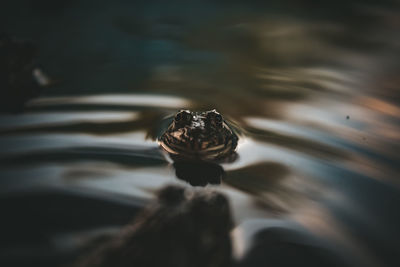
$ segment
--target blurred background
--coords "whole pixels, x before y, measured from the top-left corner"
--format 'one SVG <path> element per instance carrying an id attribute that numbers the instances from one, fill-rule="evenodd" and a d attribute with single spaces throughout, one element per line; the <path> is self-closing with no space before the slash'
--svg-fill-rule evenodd
<path id="1" fill-rule="evenodd" d="M 319 240 L 313 246 L 323 248 L 352 266 L 400 266 L 399 152 L 400 146 L 400 6 L 398 1 L 290 1 L 125 1 L 83 1 L 17 0 L 2 2 L 0 12 L 0 105 L 0 204 L 2 212 L 0 227 L 0 262 L 8 266 L 53 266 L 66 263 L 81 253 L 87 241 L 102 234 L 111 235 L 131 220 L 137 210 L 151 199 L 155 190 L 172 183 L 191 186 L 177 177 L 174 168 L 159 149 L 156 139 L 168 125 L 170 116 L 180 109 L 203 110 L 215 108 L 237 127 L 240 134 L 237 161 L 222 164 L 224 175 L 219 185 L 207 185 L 226 194 L 230 200 L 235 219 L 235 239 L 240 247 L 252 247 L 240 233 L 250 233 L 261 224 L 263 229 L 269 227 L 301 229 L 313 240 Z"/>

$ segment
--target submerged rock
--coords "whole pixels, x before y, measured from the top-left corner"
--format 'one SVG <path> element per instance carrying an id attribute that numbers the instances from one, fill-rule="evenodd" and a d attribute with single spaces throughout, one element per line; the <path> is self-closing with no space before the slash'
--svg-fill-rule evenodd
<path id="1" fill-rule="evenodd" d="M 113 267 L 144 266 L 149 267 L 153 266 L 196 267 L 219 266 L 217 267 L 231 266 L 232 262 L 231 251 L 231 243 L 229 234 L 232 227 L 232 220 L 228 200 L 221 194 L 206 190 L 186 189 L 174 186 L 168 186 L 158 192 L 158 200 L 144 210 L 131 224 L 126 226 L 115 238 L 102 244 L 97 248 L 77 261 L 73 267 Z"/>

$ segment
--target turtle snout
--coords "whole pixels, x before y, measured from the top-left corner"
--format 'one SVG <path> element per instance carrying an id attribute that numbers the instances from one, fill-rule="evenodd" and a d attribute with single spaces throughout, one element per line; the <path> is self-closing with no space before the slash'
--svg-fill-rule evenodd
<path id="1" fill-rule="evenodd" d="M 196 128 L 191 131 L 191 143 L 192 149 L 196 150 L 200 150 L 202 147 L 203 141 L 204 137 L 203 139 L 204 134 L 203 130 L 199 128 Z"/>
<path id="2" fill-rule="evenodd" d="M 191 134 L 195 140 L 196 139 L 198 138 L 203 134 L 203 130 L 200 128 L 194 128 L 191 132 Z"/>

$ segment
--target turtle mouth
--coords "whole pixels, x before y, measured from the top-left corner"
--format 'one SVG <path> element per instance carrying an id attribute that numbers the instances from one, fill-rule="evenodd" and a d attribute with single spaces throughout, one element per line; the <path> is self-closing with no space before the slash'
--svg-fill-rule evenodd
<path id="1" fill-rule="evenodd" d="M 221 155 L 225 155 L 234 150 L 235 146 L 236 146 L 232 140 L 230 140 L 226 143 L 208 146 L 208 148 L 206 144 L 210 141 L 200 141 L 199 143 L 195 142 L 189 144 L 183 143 L 166 142 L 166 140 L 160 140 L 159 144 L 164 150 L 170 154 L 175 155 L 179 155 L 183 157 L 195 159 L 213 159 L 217 158 Z"/>
<path id="2" fill-rule="evenodd" d="M 181 158 L 205 160 L 212 160 L 224 157 L 234 152 L 237 145 L 237 137 L 224 122 L 222 129 L 214 129 L 213 127 L 205 125 L 195 125 L 194 122 L 192 124 L 182 127 L 177 127 L 173 123 L 168 130 L 158 139 L 158 143 L 162 149 L 171 155 Z"/>

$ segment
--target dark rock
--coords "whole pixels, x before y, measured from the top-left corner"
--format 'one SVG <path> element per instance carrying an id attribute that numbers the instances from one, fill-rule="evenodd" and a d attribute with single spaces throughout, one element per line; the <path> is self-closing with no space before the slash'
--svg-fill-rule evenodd
<path id="1" fill-rule="evenodd" d="M 144 266 L 149 267 L 153 266 L 196 267 L 219 266 L 217 267 L 231 266 L 231 243 L 229 233 L 232 227 L 231 215 L 227 199 L 221 194 L 204 190 L 185 189 L 169 185 L 158 193 L 158 201 L 148 207 L 129 225 L 124 228 L 118 236 L 101 245 L 92 252 L 78 260 L 74 267 L 113 267 Z"/>

